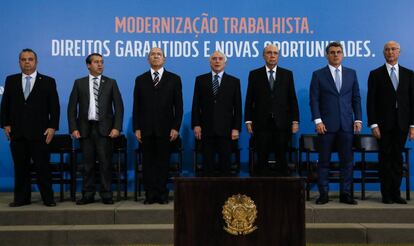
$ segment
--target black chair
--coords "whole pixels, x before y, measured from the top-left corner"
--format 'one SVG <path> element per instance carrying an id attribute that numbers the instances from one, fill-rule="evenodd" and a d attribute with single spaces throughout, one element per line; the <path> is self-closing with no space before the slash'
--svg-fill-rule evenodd
<path id="1" fill-rule="evenodd" d="M 194 175 L 197 176 L 204 176 L 203 170 L 202 151 L 202 144 L 201 140 L 195 140 L 195 146 L 193 150 L 193 167 Z M 240 172 L 240 149 L 238 145 L 238 140 L 232 140 L 231 153 L 231 158 L 230 175 L 233 176 L 238 176 Z"/>
<path id="2" fill-rule="evenodd" d="M 117 201 L 121 201 L 121 185 L 123 189 L 123 199 L 127 199 L 128 180 L 127 167 L 127 141 L 126 136 L 122 134 L 113 140 L 112 178 L 112 184 L 116 186 L 116 193 Z M 84 167 L 81 159 L 79 154 L 82 154 L 81 148 L 77 147 L 74 151 L 75 155 L 74 159 L 76 164 L 73 171 L 76 175 L 73 177 L 79 177 L 79 173 L 81 178 L 83 175 Z M 100 184 L 99 162 L 96 160 L 95 171 L 95 183 Z M 75 145 L 79 146 L 79 142 L 76 142 Z M 76 187 L 76 178 L 74 181 Z"/>
<path id="3" fill-rule="evenodd" d="M 292 146 L 292 141 L 289 141 L 288 146 L 287 160 L 288 162 L 288 170 L 290 173 L 299 172 L 298 161 L 298 156 L 299 152 L 297 147 Z M 254 136 L 251 136 L 249 140 L 249 155 L 248 159 L 249 167 L 249 172 L 251 176 L 255 176 L 255 167 L 257 162 L 257 158 L 255 138 Z M 269 163 L 269 168 L 270 172 L 275 172 L 277 168 L 277 164 L 275 159 L 271 156 L 269 156 L 268 165 Z"/>
<path id="4" fill-rule="evenodd" d="M 113 180 L 116 184 L 117 190 L 117 200 L 119 201 L 121 198 L 121 185 L 123 188 L 124 195 L 123 199 L 125 200 L 127 199 L 128 185 L 127 161 L 127 141 L 126 136 L 122 134 L 117 138 L 113 139 Z"/>
<path id="5" fill-rule="evenodd" d="M 183 161 L 183 154 L 182 141 L 180 135 L 174 141 L 170 143 L 170 162 L 168 176 L 169 181 L 172 181 L 172 178 L 181 176 Z M 142 154 L 142 150 L 139 146 L 135 151 L 135 184 L 134 195 L 135 201 L 138 201 L 138 197 L 141 196 L 142 187 L 143 183 L 143 177 Z"/>
<path id="6" fill-rule="evenodd" d="M 361 183 L 361 199 L 365 200 L 366 183 L 380 183 L 379 169 L 379 165 L 378 161 L 367 161 L 367 155 L 369 154 L 378 155 L 379 149 L 378 143 L 376 138 L 369 134 L 361 134 L 354 137 L 355 152 L 360 153 L 361 157 L 361 161 L 355 162 L 354 170 L 361 172 L 360 178 L 354 180 Z M 406 147 L 403 151 L 403 172 L 402 176 L 405 180 L 406 199 L 410 201 L 410 181 L 409 168 L 410 158 L 409 160 L 410 153 L 410 149 Z"/>
<path id="7" fill-rule="evenodd" d="M 49 145 L 49 150 L 51 155 L 49 164 L 52 176 L 52 184 L 59 184 L 60 190 L 60 201 L 62 202 L 64 199 L 64 195 L 65 185 L 69 185 L 70 189 L 70 195 L 72 200 L 75 201 L 75 190 L 73 168 L 73 153 L 72 140 L 69 134 L 56 134 Z M 31 170 L 31 183 L 36 185 L 37 181 L 35 172 L 35 168 L 32 163 Z"/>
<path id="8" fill-rule="evenodd" d="M 315 134 L 302 134 L 300 138 L 299 149 L 299 166 L 298 171 L 300 176 L 306 176 L 306 199 L 310 201 L 310 190 L 313 183 L 317 183 L 318 178 L 317 174 L 318 164 L 318 159 L 311 159 L 315 154 L 317 157 L 318 149 L 318 136 Z M 342 188 L 343 179 L 341 176 L 340 171 L 341 167 L 339 161 L 331 161 L 329 168 L 329 183 L 339 183 Z M 331 152 L 333 153 L 337 152 L 335 144 Z M 305 154 L 305 159 L 303 162 L 303 154 Z M 352 197 L 353 195 L 353 184 L 352 186 Z"/>

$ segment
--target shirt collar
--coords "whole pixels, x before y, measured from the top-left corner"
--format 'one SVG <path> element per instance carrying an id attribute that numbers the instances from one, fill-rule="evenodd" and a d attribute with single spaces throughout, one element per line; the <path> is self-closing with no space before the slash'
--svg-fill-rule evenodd
<path id="1" fill-rule="evenodd" d="M 212 72 L 212 76 L 214 79 L 214 75 L 216 75 L 217 74 L 221 80 L 222 76 L 223 78 L 224 71 L 225 70 L 222 71 L 218 73 L 217 73 L 213 71 Z"/>
<path id="2" fill-rule="evenodd" d="M 388 71 L 391 71 L 391 68 L 394 67 L 395 67 L 396 72 L 399 70 L 399 66 L 397 62 L 395 65 L 390 65 L 389 63 L 385 63 Z"/>
<path id="3" fill-rule="evenodd" d="M 89 75 L 89 80 L 94 80 L 92 79 L 96 77 L 97 79 L 98 77 L 98 81 L 100 81 L 102 76 L 103 75 L 94 76 L 90 74 Z"/>
<path id="4" fill-rule="evenodd" d="M 37 70 L 35 71 L 31 74 L 29 75 L 22 73 L 22 79 L 24 79 L 28 76 L 32 77 L 31 78 L 31 79 L 35 79 L 37 75 Z"/>
<path id="5" fill-rule="evenodd" d="M 273 69 L 268 68 L 270 67 L 265 66 L 266 68 L 266 69 L 267 75 L 271 69 L 272 70 L 273 70 L 275 74 L 277 69 L 277 64 Z"/>
<path id="6" fill-rule="evenodd" d="M 164 71 L 164 68 L 162 67 L 157 71 L 152 68 L 150 68 L 151 72 L 151 76 L 153 76 L 154 72 L 158 72 L 159 73 L 159 77 L 161 78 Z"/>
<path id="7" fill-rule="evenodd" d="M 329 68 L 331 72 L 331 73 L 335 73 L 335 70 L 338 69 L 339 69 L 339 72 L 342 72 L 342 65 L 339 65 L 337 68 L 329 64 L 328 63 Z"/>

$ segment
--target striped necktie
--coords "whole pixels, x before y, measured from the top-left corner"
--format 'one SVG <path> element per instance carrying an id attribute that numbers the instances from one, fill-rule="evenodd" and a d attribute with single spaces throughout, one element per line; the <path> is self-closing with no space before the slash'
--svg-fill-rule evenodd
<path id="1" fill-rule="evenodd" d="M 99 120 L 99 106 L 98 102 L 99 88 L 99 82 L 97 77 L 94 77 L 93 80 L 93 89 L 95 105 L 95 119 L 98 120 Z"/>
<path id="2" fill-rule="evenodd" d="M 213 85 L 213 95 L 216 96 L 218 92 L 219 84 L 219 75 L 217 74 L 215 74 L 214 77 L 212 85 Z"/>
<path id="3" fill-rule="evenodd" d="M 159 73 L 157 72 L 155 72 L 153 73 L 154 77 L 153 83 L 154 87 L 157 87 L 159 83 L 160 79 L 159 78 Z"/>

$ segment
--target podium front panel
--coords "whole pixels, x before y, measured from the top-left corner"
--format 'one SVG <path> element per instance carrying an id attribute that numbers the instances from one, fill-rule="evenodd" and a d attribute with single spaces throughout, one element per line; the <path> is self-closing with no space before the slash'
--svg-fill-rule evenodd
<path id="1" fill-rule="evenodd" d="M 224 178 L 175 178 L 174 209 L 174 246 L 218 246 L 222 245 L 229 246 L 233 245 L 242 246 L 279 246 L 305 246 L 305 215 L 304 180 L 299 178 L 238 178 L 234 177 Z M 239 232 L 236 236 L 224 228 L 230 228 L 223 214 L 223 205 L 228 212 L 229 203 L 235 199 L 228 199 L 235 196 L 247 197 L 255 206 L 255 214 L 249 212 L 249 216 L 241 212 L 241 217 L 249 218 L 235 224 L 236 228 L 249 227 L 245 231 Z M 253 211 L 247 204 L 246 207 L 237 207 L 242 211 Z M 255 217 L 254 221 L 249 225 L 253 216 Z"/>

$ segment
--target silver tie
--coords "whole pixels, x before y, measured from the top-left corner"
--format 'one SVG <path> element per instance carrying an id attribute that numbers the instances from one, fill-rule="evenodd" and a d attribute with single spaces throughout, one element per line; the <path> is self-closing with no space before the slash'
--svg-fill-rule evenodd
<path id="1" fill-rule="evenodd" d="M 338 92 L 340 92 L 342 83 L 341 81 L 340 74 L 340 70 L 337 68 L 335 71 L 335 84 Z"/>
<path id="2" fill-rule="evenodd" d="M 390 76 L 395 90 L 397 90 L 399 82 L 396 75 L 395 69 L 394 65 L 392 68 L 391 66 L 391 71 Z"/>
<path id="3" fill-rule="evenodd" d="M 31 82 L 30 84 L 30 82 L 31 76 L 27 76 L 26 78 L 25 76 L 26 81 L 24 91 L 24 96 L 25 100 L 27 99 L 30 93 Z"/>

